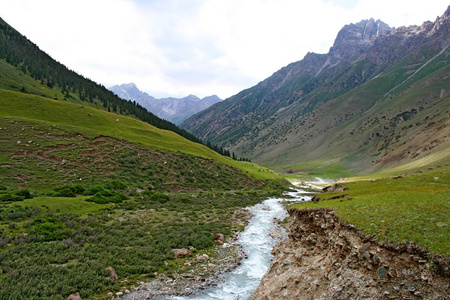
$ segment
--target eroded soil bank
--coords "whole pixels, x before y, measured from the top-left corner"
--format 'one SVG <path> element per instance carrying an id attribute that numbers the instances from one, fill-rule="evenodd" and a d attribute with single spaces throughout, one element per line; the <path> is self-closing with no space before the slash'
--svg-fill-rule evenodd
<path id="1" fill-rule="evenodd" d="M 340 221 L 333 211 L 325 209 L 303 210 L 293 209 L 289 211 L 292 218 L 289 228 L 289 237 L 276 245 L 273 251 L 275 257 L 272 264 L 262 280 L 256 292 L 248 299 L 411 299 L 450 299 L 450 278 L 448 274 L 448 259 L 441 259 L 438 272 L 427 257 L 427 253 L 413 246 L 405 246 L 395 247 L 388 245 L 380 245 L 368 238 L 363 236 L 354 228 Z"/>

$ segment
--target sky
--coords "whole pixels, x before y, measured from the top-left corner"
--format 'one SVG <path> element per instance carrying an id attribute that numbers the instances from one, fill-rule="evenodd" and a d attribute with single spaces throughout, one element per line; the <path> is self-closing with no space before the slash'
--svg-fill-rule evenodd
<path id="1" fill-rule="evenodd" d="M 448 5 L 447 0 L 242 0 L 10 0 L 0 0 L 0 17 L 55 59 L 78 73 L 107 87 L 114 85 L 133 82 L 142 90 L 155 97 L 182 97 L 192 94 L 203 97 L 215 94 L 224 99 L 256 84 L 290 63 L 301 60 L 308 52 L 327 53 L 332 45 L 338 32 L 344 25 L 371 18 L 379 19 L 393 27 L 419 25 L 428 20 L 433 21 L 444 13 Z"/>

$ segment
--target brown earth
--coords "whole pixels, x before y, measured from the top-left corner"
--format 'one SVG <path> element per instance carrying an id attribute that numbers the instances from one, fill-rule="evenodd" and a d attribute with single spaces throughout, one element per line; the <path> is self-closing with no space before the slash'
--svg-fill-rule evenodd
<path id="1" fill-rule="evenodd" d="M 340 221 L 333 211 L 325 209 L 305 210 L 292 209 L 290 213 L 292 220 L 289 227 L 289 238 L 276 245 L 273 251 L 275 258 L 268 271 L 263 278 L 256 292 L 248 299 L 408 299 L 450 299 L 449 260 L 444 258 L 439 259 L 433 256 L 433 261 L 439 261 L 437 266 L 430 262 L 426 252 L 413 245 L 401 245 L 397 247 L 390 245 L 380 245 L 368 238 L 361 235 L 355 228 Z"/>

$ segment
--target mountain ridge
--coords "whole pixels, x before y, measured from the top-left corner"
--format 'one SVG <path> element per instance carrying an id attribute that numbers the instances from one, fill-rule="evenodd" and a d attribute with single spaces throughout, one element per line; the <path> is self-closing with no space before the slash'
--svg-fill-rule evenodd
<path id="1" fill-rule="evenodd" d="M 383 169 L 386 148 L 395 147 L 388 142 L 401 129 L 388 124 L 394 124 L 398 114 L 413 110 L 431 109 L 426 116 L 431 117 L 437 115 L 432 107 L 441 100 L 448 104 L 448 77 L 449 49 L 449 7 L 444 14 L 433 22 L 425 22 L 420 26 L 392 28 L 380 21 L 368 20 L 344 26 L 339 32 L 335 42 L 327 54 L 308 53 L 302 60 L 289 64 L 255 86 L 241 92 L 183 122 L 180 127 L 204 139 L 209 140 L 243 156 L 250 157 L 253 161 L 270 165 L 290 165 L 311 160 L 338 160 L 340 165 L 358 172 L 364 172 L 374 167 Z M 359 131 L 358 142 L 351 141 L 350 131 L 358 129 L 358 118 L 364 112 L 369 117 L 379 114 L 385 124 L 381 126 L 379 122 L 363 132 Z M 424 86 L 437 96 L 426 102 L 416 96 Z M 386 115 L 378 108 L 386 99 L 390 100 L 388 106 L 397 106 L 398 112 L 391 111 Z M 333 140 L 337 134 L 343 137 L 332 146 L 325 146 L 323 140 Z M 443 138 L 438 149 L 444 148 L 448 141 Z M 349 162 L 351 157 L 360 157 L 357 163 Z M 417 147 L 416 142 L 409 141 L 411 147 Z M 414 90 L 408 89 L 412 84 L 417 84 Z M 376 155 L 379 148 L 383 148 L 382 153 Z M 424 79 L 430 75 L 434 79 Z M 344 44 L 344 39 L 351 41 Z M 367 150 L 369 144 L 373 149 Z M 439 118 L 441 125 L 444 120 Z"/>
<path id="2" fill-rule="evenodd" d="M 109 88 L 109 89 L 123 99 L 128 100 L 135 101 L 154 114 L 159 117 L 177 125 L 179 124 L 189 117 L 207 108 L 216 103 L 223 101 L 216 95 L 207 96 L 201 99 L 198 97 L 192 94 L 182 98 L 167 97 L 158 99 L 145 92 L 139 90 L 134 83 L 115 85 Z"/>

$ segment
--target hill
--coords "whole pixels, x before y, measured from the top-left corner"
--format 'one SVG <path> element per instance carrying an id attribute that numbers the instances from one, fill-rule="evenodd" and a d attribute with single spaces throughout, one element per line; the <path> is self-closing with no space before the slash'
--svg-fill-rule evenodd
<path id="1" fill-rule="evenodd" d="M 448 108 L 450 104 L 449 89 L 449 22 L 450 8 L 434 22 L 426 22 L 420 26 L 392 28 L 378 20 L 367 20 L 345 26 L 338 34 L 333 46 L 327 54 L 308 53 L 302 60 L 288 65 L 258 84 L 186 120 L 180 126 L 199 137 L 216 143 L 240 155 L 266 165 L 281 165 L 290 170 L 313 169 L 319 168 L 363 173 L 395 166 L 442 151 L 446 153 L 449 143 Z"/>
<path id="2" fill-rule="evenodd" d="M 215 95 L 206 97 L 201 99 L 196 96 L 192 95 L 182 98 L 163 98 L 157 99 L 138 89 L 134 83 L 117 85 L 108 88 L 123 99 L 135 101 L 152 113 L 161 118 L 169 121 L 177 125 L 179 124 L 189 117 L 207 108 L 216 103 L 223 101 Z"/>

